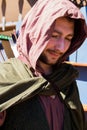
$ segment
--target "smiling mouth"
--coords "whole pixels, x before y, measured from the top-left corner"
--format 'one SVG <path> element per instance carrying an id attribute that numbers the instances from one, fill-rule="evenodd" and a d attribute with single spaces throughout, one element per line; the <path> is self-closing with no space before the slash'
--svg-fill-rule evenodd
<path id="1" fill-rule="evenodd" d="M 63 55 L 64 54 L 60 52 L 55 50 L 48 50 L 48 52 L 52 55 L 56 57 Z"/>

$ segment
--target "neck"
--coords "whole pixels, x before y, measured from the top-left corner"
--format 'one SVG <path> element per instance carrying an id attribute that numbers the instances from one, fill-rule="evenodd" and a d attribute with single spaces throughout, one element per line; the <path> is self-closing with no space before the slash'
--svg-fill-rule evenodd
<path id="1" fill-rule="evenodd" d="M 39 65 L 42 71 L 45 75 L 49 75 L 52 71 L 52 66 L 44 63 L 40 61 L 39 60 Z"/>

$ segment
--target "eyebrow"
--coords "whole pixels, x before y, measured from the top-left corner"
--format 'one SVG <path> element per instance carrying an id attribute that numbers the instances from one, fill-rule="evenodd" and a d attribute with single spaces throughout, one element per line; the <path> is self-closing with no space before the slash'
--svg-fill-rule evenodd
<path id="1" fill-rule="evenodd" d="M 55 32 L 61 35 L 62 33 L 60 31 L 54 30 L 53 33 Z M 66 35 L 72 37 L 74 36 L 74 33 L 70 34 Z"/>

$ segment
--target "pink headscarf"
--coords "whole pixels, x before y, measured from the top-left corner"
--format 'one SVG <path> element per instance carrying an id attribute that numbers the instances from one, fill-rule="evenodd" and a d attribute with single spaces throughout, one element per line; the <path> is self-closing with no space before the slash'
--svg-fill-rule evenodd
<path id="1" fill-rule="evenodd" d="M 84 18 L 80 11 L 73 3 L 68 0 L 38 0 L 36 3 L 27 14 L 24 19 L 21 27 L 19 37 L 17 43 L 17 47 L 19 54 L 19 58 L 24 62 L 30 65 L 35 69 L 36 67 L 36 63 L 39 57 L 46 46 L 48 42 L 50 37 L 51 37 L 52 30 L 52 26 L 55 20 L 59 17 L 64 16 L 68 16 L 72 18 L 78 19 L 77 21 L 75 37 L 73 39 L 70 47 L 66 54 L 62 57 L 62 61 L 64 61 L 67 56 L 73 52 L 78 48 L 79 48 L 81 44 L 82 44 L 85 39 L 86 35 L 85 29 L 84 29 L 86 25 L 84 19 Z"/>

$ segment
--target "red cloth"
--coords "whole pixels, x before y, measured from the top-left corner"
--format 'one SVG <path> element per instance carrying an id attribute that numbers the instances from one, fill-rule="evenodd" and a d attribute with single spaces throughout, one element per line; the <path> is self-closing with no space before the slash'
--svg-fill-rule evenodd
<path id="1" fill-rule="evenodd" d="M 2 126 L 5 120 L 6 115 L 6 111 L 4 111 L 0 113 L 0 126 Z"/>
<path id="2" fill-rule="evenodd" d="M 54 98 L 49 96 L 40 96 L 42 106 L 45 112 L 48 122 L 50 130 L 62 130 L 63 128 L 63 121 L 64 117 L 63 119 L 64 113 L 64 105 L 60 100 L 56 94 L 56 96 L 55 95 L 52 96 L 55 96 L 55 97 Z"/>

